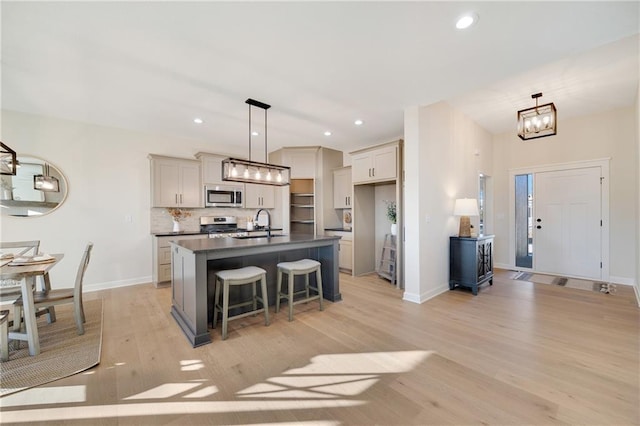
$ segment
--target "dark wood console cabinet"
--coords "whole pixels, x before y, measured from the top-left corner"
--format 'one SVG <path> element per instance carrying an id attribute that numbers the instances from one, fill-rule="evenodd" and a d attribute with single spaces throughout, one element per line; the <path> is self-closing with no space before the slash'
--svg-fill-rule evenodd
<path id="1" fill-rule="evenodd" d="M 463 237 L 450 237 L 450 269 L 449 286 L 451 290 L 458 286 L 471 288 L 473 295 L 477 295 L 479 286 L 488 281 L 491 286 L 493 283 L 493 235 L 474 237 L 467 238 Z"/>

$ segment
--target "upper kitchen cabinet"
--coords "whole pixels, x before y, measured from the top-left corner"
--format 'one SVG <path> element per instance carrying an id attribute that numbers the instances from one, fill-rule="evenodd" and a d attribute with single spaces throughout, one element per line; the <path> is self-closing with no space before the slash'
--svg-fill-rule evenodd
<path id="1" fill-rule="evenodd" d="M 270 209 L 275 208 L 275 187 L 270 185 L 250 184 L 248 182 L 245 186 L 245 208 L 265 208 Z"/>
<path id="2" fill-rule="evenodd" d="M 201 161 L 202 179 L 202 184 L 218 184 L 225 183 L 222 179 L 222 161 L 230 156 L 199 152 L 195 156 Z"/>
<path id="3" fill-rule="evenodd" d="M 334 205 L 334 209 L 350 209 L 352 205 L 352 172 L 351 167 L 345 167 L 333 171 L 333 183 Z"/>
<path id="4" fill-rule="evenodd" d="M 298 147 L 284 148 L 270 153 L 270 161 L 280 165 L 291 167 L 290 175 L 291 179 L 314 179 L 317 175 L 317 164 L 319 151 L 323 148 L 317 147 Z"/>
<path id="5" fill-rule="evenodd" d="M 152 207 L 165 207 L 198 208 L 203 207 L 202 196 L 201 169 L 200 161 L 149 154 L 151 166 L 151 203 Z"/>
<path id="6" fill-rule="evenodd" d="M 395 180 L 397 176 L 397 148 L 397 144 L 392 144 L 352 152 L 352 176 L 354 185 L 365 183 L 371 183 Z"/>

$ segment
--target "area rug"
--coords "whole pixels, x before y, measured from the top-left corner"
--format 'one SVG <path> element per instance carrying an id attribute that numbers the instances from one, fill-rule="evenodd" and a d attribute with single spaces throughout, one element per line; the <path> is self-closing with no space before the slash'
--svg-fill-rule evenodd
<path id="1" fill-rule="evenodd" d="M 615 284 L 598 281 L 587 280 L 557 276 L 531 273 L 527 272 L 520 272 L 515 275 L 513 279 L 538 283 L 561 286 L 564 287 L 598 292 L 608 294 L 613 294 L 616 292 L 616 288 Z"/>
<path id="2" fill-rule="evenodd" d="M 48 324 L 44 315 L 38 318 L 38 326 L 40 345 L 40 354 L 36 356 L 29 356 L 28 345 L 25 341 L 10 341 L 9 361 L 0 362 L 0 397 L 57 380 L 81 372 L 99 364 L 101 352 L 103 312 L 101 299 L 84 302 L 85 318 L 85 334 L 78 336 L 73 313 L 73 304 L 56 306 L 56 322 Z"/>

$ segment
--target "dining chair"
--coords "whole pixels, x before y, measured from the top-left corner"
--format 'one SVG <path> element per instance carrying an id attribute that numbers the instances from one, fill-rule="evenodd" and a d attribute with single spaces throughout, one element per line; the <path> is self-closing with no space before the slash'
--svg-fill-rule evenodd
<path id="1" fill-rule="evenodd" d="M 54 306 L 69 303 L 74 303 L 74 316 L 76 323 L 78 335 L 84 334 L 84 324 L 85 320 L 82 297 L 82 290 L 84 275 L 90 260 L 90 254 L 94 243 L 88 242 L 84 251 L 77 272 L 74 287 L 70 288 L 56 289 L 38 291 L 34 292 L 34 306 L 36 310 L 41 309 L 47 309 Z M 20 322 L 22 317 L 23 303 L 22 297 L 19 297 L 14 303 L 14 321 Z"/>
<path id="2" fill-rule="evenodd" d="M 35 256 L 39 253 L 40 240 L 34 240 L 31 241 L 0 242 L 0 251 L 3 254 L 10 254 L 14 257 L 27 256 Z M 12 302 L 21 295 L 21 284 L 19 280 L 11 279 L 2 279 L 0 282 L 0 304 Z"/>

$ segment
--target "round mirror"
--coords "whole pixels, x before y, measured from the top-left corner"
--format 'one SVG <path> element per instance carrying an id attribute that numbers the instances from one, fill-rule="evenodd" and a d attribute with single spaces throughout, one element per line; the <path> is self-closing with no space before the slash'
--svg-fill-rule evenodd
<path id="1" fill-rule="evenodd" d="M 17 158 L 18 164 L 16 175 L 0 175 L 0 211 L 3 216 L 28 217 L 37 217 L 51 212 L 61 205 L 67 196 L 68 188 L 66 179 L 59 169 L 45 160 L 32 156 L 19 154 Z"/>

